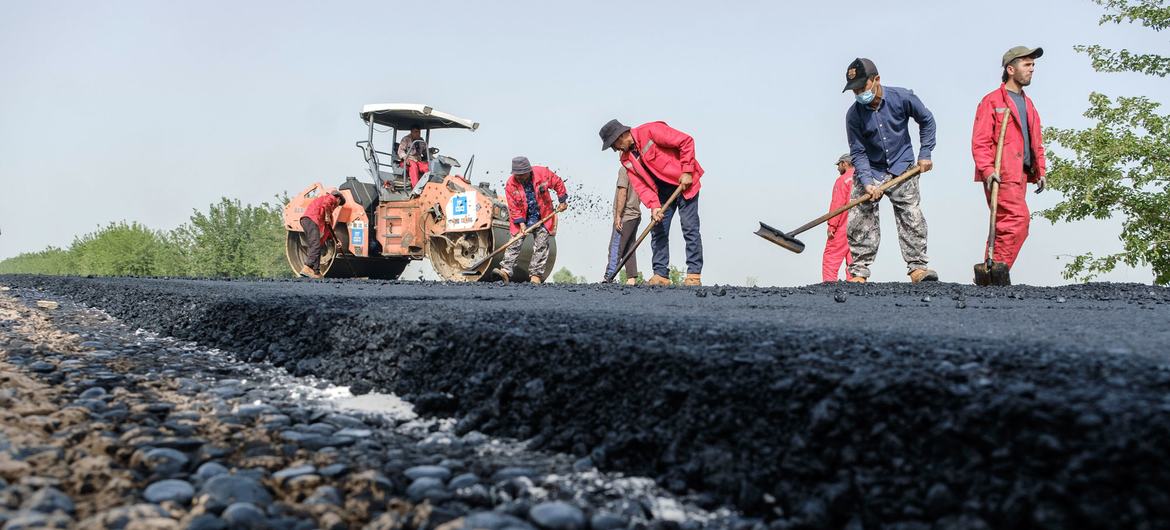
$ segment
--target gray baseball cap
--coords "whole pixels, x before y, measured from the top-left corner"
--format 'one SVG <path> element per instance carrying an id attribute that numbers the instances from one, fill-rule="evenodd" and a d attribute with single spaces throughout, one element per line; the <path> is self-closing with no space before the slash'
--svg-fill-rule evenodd
<path id="1" fill-rule="evenodd" d="M 1001 67 L 1005 67 L 1014 60 L 1025 57 L 1030 57 L 1034 59 L 1041 57 L 1044 53 L 1042 47 L 1031 48 L 1024 46 L 1017 46 L 1010 49 L 1003 55 Z"/>

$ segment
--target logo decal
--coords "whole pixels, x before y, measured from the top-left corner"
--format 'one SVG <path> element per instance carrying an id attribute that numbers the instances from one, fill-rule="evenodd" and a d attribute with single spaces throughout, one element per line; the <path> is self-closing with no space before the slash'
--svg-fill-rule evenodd
<path id="1" fill-rule="evenodd" d="M 847 79 L 851 81 L 852 80 L 854 80 L 857 76 L 857 70 L 854 66 L 853 68 L 849 68 L 847 74 Z"/>

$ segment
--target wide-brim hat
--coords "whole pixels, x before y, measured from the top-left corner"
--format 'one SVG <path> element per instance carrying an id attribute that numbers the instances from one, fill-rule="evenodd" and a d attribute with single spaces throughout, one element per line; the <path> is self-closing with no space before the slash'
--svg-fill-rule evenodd
<path id="1" fill-rule="evenodd" d="M 602 151 L 612 148 L 615 141 L 624 133 L 631 130 L 631 128 L 622 124 L 617 119 L 613 119 L 608 122 L 600 129 L 599 134 L 603 144 Z"/>

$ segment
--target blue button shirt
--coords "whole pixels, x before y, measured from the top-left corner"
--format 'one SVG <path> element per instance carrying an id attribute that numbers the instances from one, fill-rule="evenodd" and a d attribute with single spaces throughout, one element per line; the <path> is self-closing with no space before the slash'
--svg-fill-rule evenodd
<path id="1" fill-rule="evenodd" d="M 526 195 L 527 205 L 527 218 L 525 221 L 526 226 L 530 227 L 536 225 L 541 219 L 539 207 L 537 200 L 532 178 L 530 178 L 522 185 Z"/>
<path id="2" fill-rule="evenodd" d="M 936 124 L 932 114 L 912 91 L 904 88 L 882 86 L 882 99 L 877 110 L 855 102 L 847 112 L 846 120 L 848 140 L 856 177 L 862 185 L 876 185 L 886 180 L 890 174 L 901 174 L 916 163 L 908 127 L 909 121 L 912 117 L 919 127 L 921 151 L 917 159 L 929 160 L 936 143 Z"/>

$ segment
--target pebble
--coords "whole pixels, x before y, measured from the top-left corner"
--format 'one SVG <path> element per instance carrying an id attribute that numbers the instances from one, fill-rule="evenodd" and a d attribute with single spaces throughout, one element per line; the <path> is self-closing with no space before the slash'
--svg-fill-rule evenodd
<path id="1" fill-rule="evenodd" d="M 338 506 L 342 505 L 342 496 L 339 490 L 332 486 L 320 486 L 305 500 L 305 504 L 324 504 Z"/>
<path id="2" fill-rule="evenodd" d="M 586 519 L 582 511 L 575 506 L 561 501 L 555 501 L 538 504 L 532 507 L 528 515 L 539 527 L 550 530 L 579 530 L 585 528 Z"/>
<path id="3" fill-rule="evenodd" d="M 152 449 L 145 454 L 143 462 L 148 469 L 157 475 L 164 476 L 172 476 L 180 473 L 189 462 L 189 458 L 184 453 L 172 448 L 161 447 Z"/>
<path id="4" fill-rule="evenodd" d="M 480 479 L 475 473 L 465 473 L 455 477 L 449 482 L 448 487 L 453 490 L 469 487 L 479 483 Z"/>
<path id="5" fill-rule="evenodd" d="M 838 303 L 842 303 L 846 302 L 847 298 L 845 294 L 843 292 L 839 292 L 834 295 L 834 300 Z"/>
<path id="6" fill-rule="evenodd" d="M 524 520 L 509 514 L 491 511 L 484 511 L 470 514 L 464 518 L 463 529 L 478 529 L 493 530 L 512 529 L 519 530 L 532 528 L 532 526 Z"/>
<path id="7" fill-rule="evenodd" d="M 198 516 L 191 520 L 185 530 L 227 530 L 228 526 L 225 521 L 214 515 L 205 513 Z"/>
<path id="8" fill-rule="evenodd" d="M 47 373 L 52 372 L 56 370 L 56 366 L 50 363 L 43 361 L 36 361 L 29 365 L 28 368 L 30 370 L 37 373 Z"/>
<path id="9" fill-rule="evenodd" d="M 227 507 L 223 512 L 221 516 L 224 521 L 233 529 L 261 529 L 268 528 L 266 514 L 253 504 L 248 502 L 236 502 Z"/>
<path id="10" fill-rule="evenodd" d="M 532 469 L 524 467 L 506 467 L 496 471 L 493 475 L 491 479 L 493 483 L 497 483 L 519 477 L 533 477 L 536 473 Z"/>
<path id="11" fill-rule="evenodd" d="M 412 480 L 416 480 L 420 478 L 435 478 L 445 482 L 451 475 L 451 471 L 447 468 L 441 466 L 427 465 L 422 465 L 409 468 L 405 470 L 404 474 Z"/>
<path id="12" fill-rule="evenodd" d="M 273 478 L 278 481 L 283 481 L 306 475 L 310 475 L 316 473 L 317 471 L 316 467 L 312 465 L 303 465 L 286 468 L 273 474 Z"/>
<path id="13" fill-rule="evenodd" d="M 333 434 L 336 436 L 358 438 L 366 438 L 372 436 L 372 431 L 369 429 L 344 428 Z"/>
<path id="14" fill-rule="evenodd" d="M 411 500 L 415 502 L 421 502 L 431 490 L 436 489 L 443 490 L 443 481 L 439 479 L 431 477 L 424 477 L 414 480 L 408 488 L 406 493 Z"/>
<path id="15" fill-rule="evenodd" d="M 53 487 L 46 487 L 37 491 L 21 504 L 21 508 L 25 510 L 49 514 L 57 512 L 62 512 L 72 514 L 75 512 L 75 505 L 71 498 L 63 492 Z"/>
<path id="16" fill-rule="evenodd" d="M 40 308 L 47 309 L 51 310 L 58 309 L 59 303 L 54 301 L 38 300 L 35 305 Z"/>
<path id="17" fill-rule="evenodd" d="M 195 474 L 195 478 L 202 481 L 205 481 L 215 476 L 221 475 L 229 473 L 229 470 L 221 464 L 216 462 L 206 462 L 197 469 Z"/>
<path id="18" fill-rule="evenodd" d="M 321 421 L 335 426 L 341 428 L 364 429 L 366 426 L 365 422 L 359 419 L 347 415 L 336 413 L 332 413 L 325 416 Z"/>
<path id="19" fill-rule="evenodd" d="M 153 503 L 160 503 L 169 501 L 184 505 L 188 504 L 193 498 L 195 491 L 193 486 L 186 481 L 171 479 L 151 483 L 145 490 L 143 495 L 146 500 Z"/>
<path id="20" fill-rule="evenodd" d="M 337 463 L 326 466 L 320 469 L 319 472 L 324 478 L 336 478 L 348 472 L 350 467 L 342 463 Z"/>
<path id="21" fill-rule="evenodd" d="M 619 515 L 607 512 L 596 512 L 590 519 L 590 530 L 617 530 L 626 527 L 626 521 Z"/>
<path id="22" fill-rule="evenodd" d="M 227 506 L 233 503 L 244 502 L 263 506 L 271 503 L 272 499 L 271 495 L 258 481 L 238 475 L 218 475 L 208 480 L 200 489 L 200 496 L 206 495 L 209 501 L 220 506 Z"/>
<path id="23" fill-rule="evenodd" d="M 80 394 L 79 399 L 97 399 L 105 396 L 107 393 L 105 389 L 101 387 L 92 387 L 87 389 Z"/>

